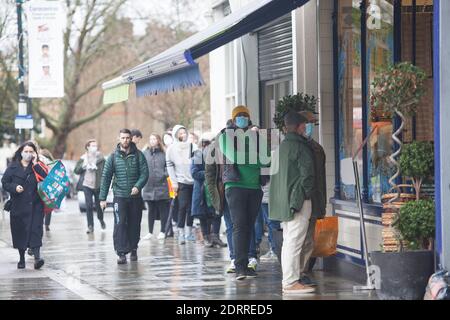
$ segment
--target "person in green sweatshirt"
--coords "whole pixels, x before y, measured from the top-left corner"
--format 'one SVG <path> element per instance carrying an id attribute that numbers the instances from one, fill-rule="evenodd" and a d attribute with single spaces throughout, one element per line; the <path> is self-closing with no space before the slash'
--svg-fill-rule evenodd
<path id="1" fill-rule="evenodd" d="M 219 137 L 219 148 L 224 157 L 224 162 L 222 178 L 225 186 L 225 196 L 228 204 L 233 225 L 233 244 L 235 256 L 235 261 L 236 279 L 241 280 L 247 277 L 256 277 L 256 271 L 248 267 L 249 259 L 248 253 L 250 244 L 250 237 L 254 235 L 253 230 L 260 207 L 263 194 L 260 180 L 262 164 L 261 163 L 261 156 L 259 152 L 259 136 L 257 130 L 251 130 L 252 126 L 250 119 L 250 113 L 248 108 L 244 106 L 238 106 L 232 110 L 232 116 L 233 126 L 229 129 L 225 130 Z"/>

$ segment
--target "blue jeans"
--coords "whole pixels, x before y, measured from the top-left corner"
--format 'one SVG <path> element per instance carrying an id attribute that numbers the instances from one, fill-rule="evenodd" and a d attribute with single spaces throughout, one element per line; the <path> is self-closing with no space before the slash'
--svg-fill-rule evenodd
<path id="1" fill-rule="evenodd" d="M 226 227 L 227 242 L 231 261 L 235 259 L 235 257 L 232 237 L 233 231 L 233 225 L 230 213 L 227 202 L 225 199 L 224 204 L 224 210 L 223 215 Z M 255 236 L 253 235 L 250 240 L 250 246 L 248 256 L 251 258 L 256 258 L 257 256 L 256 251 L 256 247 Z"/>
<path id="2" fill-rule="evenodd" d="M 258 244 L 258 246 L 261 241 L 263 231 L 264 223 L 268 225 L 268 239 L 270 247 L 272 251 L 275 251 L 275 244 L 273 240 L 273 231 L 281 229 L 280 222 L 278 221 L 270 220 L 269 217 L 269 211 L 268 204 L 266 203 L 262 203 L 260 213 L 260 217 L 258 217 L 255 226 L 256 236 L 256 240 Z M 258 232 L 262 235 L 258 238 Z M 262 224 L 260 225 L 262 226 L 258 226 L 258 223 Z M 258 241 L 259 238 L 259 243 Z"/>

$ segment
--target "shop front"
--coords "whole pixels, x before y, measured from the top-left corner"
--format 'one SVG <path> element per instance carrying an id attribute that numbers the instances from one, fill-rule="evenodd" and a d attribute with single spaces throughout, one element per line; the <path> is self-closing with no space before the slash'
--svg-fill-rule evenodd
<path id="1" fill-rule="evenodd" d="M 353 172 L 352 157 L 376 124 L 377 128 L 370 137 L 366 146 L 356 157 L 359 169 L 363 200 L 365 204 L 365 224 L 369 251 L 379 251 L 382 243 L 382 196 L 391 192 L 388 180 L 395 173 L 388 158 L 399 146 L 393 144 L 392 134 L 398 127 L 398 121 L 380 118 L 378 114 L 371 113 L 370 98 L 371 84 L 380 68 L 402 61 L 409 61 L 425 70 L 427 75 L 425 95 L 421 102 L 417 116 L 407 118 L 406 125 L 402 133 L 402 141 L 406 143 L 416 140 L 434 142 L 433 124 L 434 120 L 433 87 L 434 82 L 433 65 L 433 1 L 412 1 L 382 0 L 368 1 L 343 0 L 335 1 L 334 16 L 334 68 L 335 146 L 335 180 L 334 197 L 331 201 L 333 208 L 333 214 L 338 216 L 340 229 L 338 244 L 338 257 L 359 265 L 364 265 L 364 258 L 358 208 L 356 204 L 355 184 Z M 434 190 L 434 181 L 427 181 L 427 192 L 432 194 Z"/>

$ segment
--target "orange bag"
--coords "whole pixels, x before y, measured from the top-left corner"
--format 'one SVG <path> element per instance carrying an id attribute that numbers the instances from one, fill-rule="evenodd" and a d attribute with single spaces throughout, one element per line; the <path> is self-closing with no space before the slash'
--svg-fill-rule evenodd
<path id="1" fill-rule="evenodd" d="M 318 219 L 316 223 L 315 229 L 314 242 L 314 249 L 311 257 L 327 257 L 336 254 L 337 249 L 338 227 L 338 216 L 333 216 L 331 217 L 326 217 L 322 219 Z"/>
<path id="2" fill-rule="evenodd" d="M 169 195 L 171 199 L 174 199 L 175 197 L 176 196 L 172 186 L 172 183 L 170 177 L 167 178 L 168 185 Z"/>

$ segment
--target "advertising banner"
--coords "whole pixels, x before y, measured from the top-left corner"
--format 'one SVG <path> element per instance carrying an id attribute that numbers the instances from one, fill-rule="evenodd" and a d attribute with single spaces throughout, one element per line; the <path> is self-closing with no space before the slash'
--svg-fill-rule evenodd
<path id="1" fill-rule="evenodd" d="M 29 97 L 34 98 L 56 98 L 64 96 L 64 63 L 63 52 L 64 48 L 63 39 L 63 30 L 65 23 L 65 14 L 64 9 L 60 1 L 46 1 L 36 0 L 30 2 L 28 6 L 28 16 L 29 72 Z"/>

